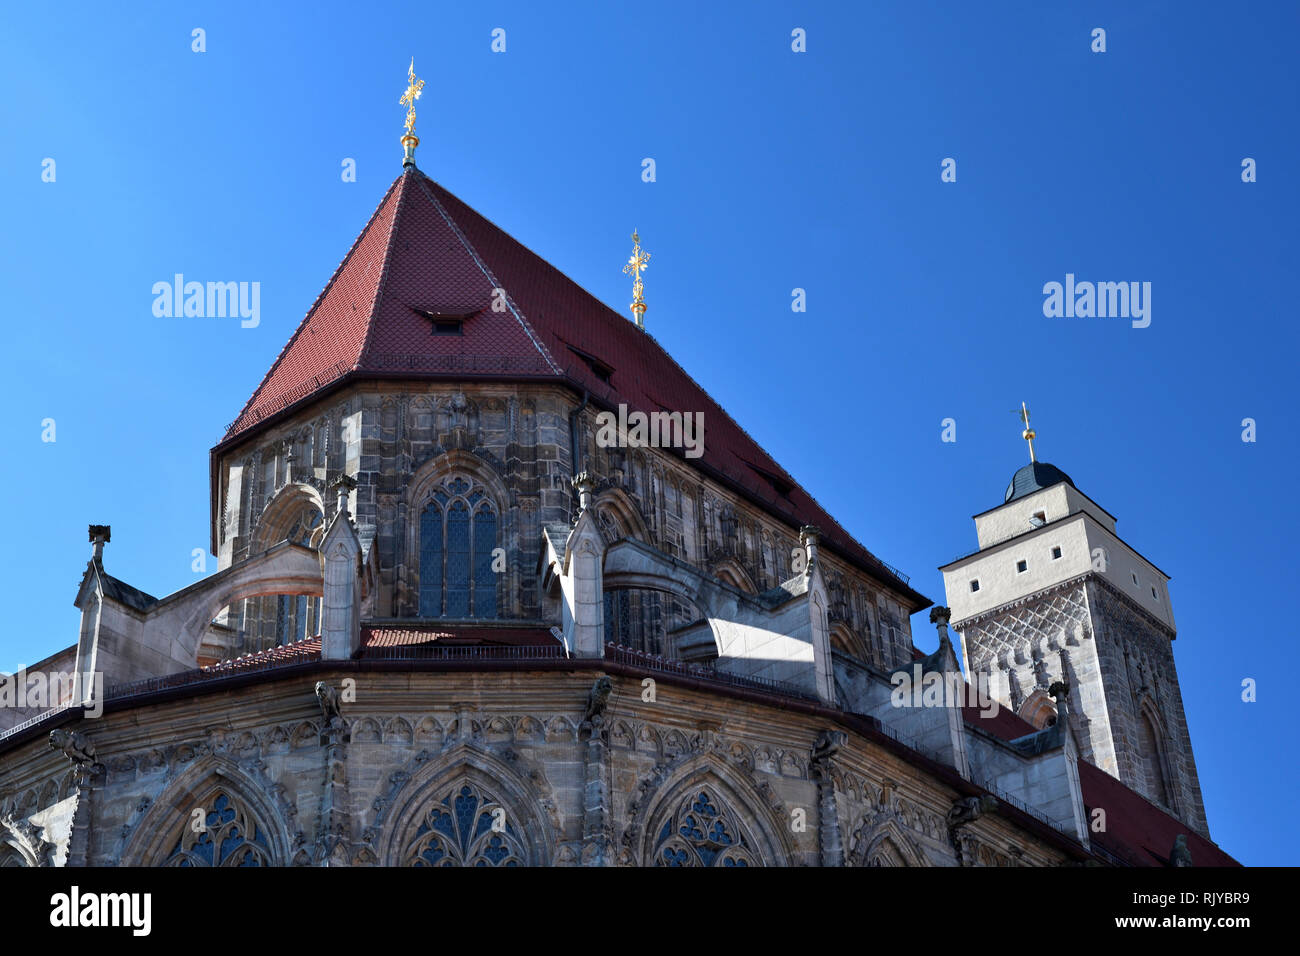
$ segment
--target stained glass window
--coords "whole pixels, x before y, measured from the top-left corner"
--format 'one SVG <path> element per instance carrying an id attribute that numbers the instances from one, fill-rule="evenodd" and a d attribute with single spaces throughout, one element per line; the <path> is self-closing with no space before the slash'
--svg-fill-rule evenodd
<path id="1" fill-rule="evenodd" d="M 521 866 L 527 864 L 527 856 L 514 825 L 504 807 L 496 800 L 468 782 L 460 782 L 425 814 L 404 852 L 403 861 L 407 866 Z"/>
<path id="2" fill-rule="evenodd" d="M 493 552 L 496 547 L 498 526 L 497 514 L 483 489 L 460 476 L 452 476 L 438 487 L 423 509 L 420 522 L 420 585 L 419 612 L 421 617 L 474 618 L 490 619 L 497 617 L 497 573 L 493 568 Z"/>
<path id="3" fill-rule="evenodd" d="M 201 827 L 196 825 L 197 816 L 187 816 L 180 837 L 163 865 L 180 867 L 218 866 L 229 867 L 271 866 L 271 852 L 264 832 L 244 805 L 223 790 L 216 790 L 205 804 Z"/>
<path id="4" fill-rule="evenodd" d="M 743 833 L 735 823 L 731 812 L 709 788 L 701 788 L 691 792 L 675 813 L 668 816 L 659 831 L 653 855 L 655 865 L 674 867 L 745 867 L 757 865 L 756 859 Z"/>

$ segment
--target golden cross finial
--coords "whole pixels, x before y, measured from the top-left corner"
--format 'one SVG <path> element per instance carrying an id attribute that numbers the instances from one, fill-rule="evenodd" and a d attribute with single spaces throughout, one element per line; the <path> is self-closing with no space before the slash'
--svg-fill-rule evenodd
<path id="1" fill-rule="evenodd" d="M 1030 414 L 1026 404 L 1023 401 L 1020 410 L 1012 410 L 1013 413 L 1018 415 L 1025 427 L 1022 433 L 1022 437 L 1028 444 L 1031 463 L 1036 462 L 1035 453 L 1033 443 L 1036 434 L 1030 427 Z"/>
<path id="2" fill-rule="evenodd" d="M 399 100 L 400 104 L 407 106 L 405 129 L 407 136 L 414 136 L 416 117 L 415 102 L 420 96 L 425 83 L 422 79 L 417 79 L 414 73 L 412 57 L 408 73 L 408 86 Z"/>
<path id="3" fill-rule="evenodd" d="M 633 275 L 633 301 L 630 306 L 638 326 L 644 329 L 643 316 L 647 307 L 643 298 L 643 282 L 640 275 L 646 268 L 651 255 L 640 248 L 638 233 L 634 230 L 631 237 L 634 242 L 634 250 L 623 270 L 624 274 Z"/>

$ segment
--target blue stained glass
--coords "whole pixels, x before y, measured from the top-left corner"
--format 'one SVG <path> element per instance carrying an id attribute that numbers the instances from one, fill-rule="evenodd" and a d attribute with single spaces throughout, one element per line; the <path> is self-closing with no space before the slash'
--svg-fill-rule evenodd
<path id="1" fill-rule="evenodd" d="M 469 482 L 463 477 L 457 476 L 450 481 L 447 485 L 448 490 L 454 495 L 463 495 L 469 490 L 470 486 Z"/>
<path id="2" fill-rule="evenodd" d="M 485 811 L 479 817 L 477 825 L 471 839 L 476 840 L 491 829 L 494 821 L 494 813 Z"/>
<path id="3" fill-rule="evenodd" d="M 680 866 L 702 865 L 749 866 L 750 862 L 745 852 L 747 848 L 744 840 L 731 833 L 725 816 L 713 797 L 705 791 L 699 791 L 682 807 L 675 822 L 671 816 L 661 828 L 656 845 L 656 854 L 661 865 Z M 664 846 L 676 835 L 686 842 L 686 846 Z M 737 855 L 732 846 L 741 852 Z"/>
<path id="4" fill-rule="evenodd" d="M 479 802 L 477 797 L 468 786 L 464 786 L 455 800 L 455 809 L 458 827 L 461 835 L 460 842 L 462 852 L 467 851 L 469 839 L 475 813 Z"/>
<path id="5" fill-rule="evenodd" d="M 234 803 L 226 793 L 218 792 L 210 809 L 204 815 L 205 830 L 193 836 L 186 827 L 172 852 L 172 857 L 177 859 L 177 865 L 186 867 L 231 865 L 248 866 L 262 866 L 264 854 L 269 854 L 269 847 L 263 833 L 254 825 L 248 833 L 238 821 L 238 814 Z M 191 836 L 194 842 L 186 851 L 186 845 Z"/>
<path id="6" fill-rule="evenodd" d="M 442 512 L 438 506 L 432 503 L 422 511 L 420 530 L 420 567 L 419 614 L 423 617 L 436 617 L 442 614 L 442 547 L 443 539 Z"/>
<path id="7" fill-rule="evenodd" d="M 190 853 L 202 861 L 203 865 L 212 866 L 214 857 L 214 845 L 210 833 L 205 832 L 196 842 Z M 177 849 L 181 849 L 179 843 Z"/>
<path id="8" fill-rule="evenodd" d="M 693 810 L 707 817 L 711 817 L 716 816 L 718 811 L 712 806 L 706 793 L 701 792 L 697 797 L 692 807 Z"/>
<path id="9" fill-rule="evenodd" d="M 463 500 L 452 501 L 447 513 L 446 612 L 446 617 L 461 618 L 469 617 L 470 576 L 470 514 Z"/>
<path id="10" fill-rule="evenodd" d="M 683 850 L 675 850 L 671 848 L 666 848 L 663 853 L 664 865 L 671 867 L 683 867 L 687 866 L 688 854 Z"/>
<path id="11" fill-rule="evenodd" d="M 456 840 L 456 835 L 455 828 L 452 816 L 448 813 L 435 808 L 430 815 L 432 822 L 432 829 L 443 834 L 453 840 Z"/>
<path id="12" fill-rule="evenodd" d="M 434 839 L 420 855 L 413 865 L 418 866 L 427 865 L 432 866 L 436 865 L 448 855 L 440 840 Z"/>
<path id="13" fill-rule="evenodd" d="M 491 838 L 481 852 L 493 865 L 497 865 L 510 854 L 510 849 L 498 833 Z"/>
<path id="14" fill-rule="evenodd" d="M 497 616 L 496 582 L 497 574 L 493 569 L 493 551 L 496 546 L 497 532 L 497 516 L 486 506 L 481 506 L 474 517 L 474 615 L 479 618 L 492 619 Z"/>

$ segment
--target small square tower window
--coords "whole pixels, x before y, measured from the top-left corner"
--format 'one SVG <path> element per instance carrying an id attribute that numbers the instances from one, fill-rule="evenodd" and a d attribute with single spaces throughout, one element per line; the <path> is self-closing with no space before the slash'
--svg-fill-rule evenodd
<path id="1" fill-rule="evenodd" d="M 1027 561 L 1022 559 L 1017 562 L 1016 567 L 1017 573 L 1024 573 L 1027 569 Z"/>
<path id="2" fill-rule="evenodd" d="M 1062 555 L 1062 549 L 1058 546 L 1054 546 L 1051 551 L 1051 555 L 1053 560 L 1059 559 Z"/>
<path id="3" fill-rule="evenodd" d="M 980 582 L 976 579 L 970 581 L 970 591 L 975 592 L 979 591 L 980 587 Z"/>
<path id="4" fill-rule="evenodd" d="M 1046 523 L 1046 519 L 1045 512 L 1040 511 L 1033 514 L 1030 519 L 1030 523 L 1031 527 L 1040 527 Z"/>

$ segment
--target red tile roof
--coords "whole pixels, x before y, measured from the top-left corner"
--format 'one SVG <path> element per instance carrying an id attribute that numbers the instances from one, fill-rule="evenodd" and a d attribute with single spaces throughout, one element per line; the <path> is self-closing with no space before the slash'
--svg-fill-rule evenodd
<path id="1" fill-rule="evenodd" d="M 1184 833 L 1194 866 L 1240 866 L 1238 862 L 1218 847 L 1104 771 L 1080 759 L 1079 766 L 1081 787 L 1086 810 L 1091 820 L 1093 809 L 1100 808 L 1105 811 L 1106 830 L 1089 836 L 1091 840 L 1114 855 L 1140 866 L 1166 866 L 1177 835 Z"/>
<path id="2" fill-rule="evenodd" d="M 1090 840 L 1104 850 L 1136 866 L 1165 866 L 1177 835 L 1184 834 L 1195 866 L 1237 866 L 1241 865 L 1213 843 L 1106 772 L 1081 759 L 1078 763 L 1082 795 L 1089 821 L 1095 808 L 1105 809 L 1106 831 L 1090 834 Z M 963 716 L 966 722 L 1003 740 L 1012 740 L 1033 732 L 1037 729 L 1005 707 L 999 707 L 995 716 L 984 717 L 976 707 L 963 705 Z"/>
<path id="3" fill-rule="evenodd" d="M 319 635 L 291 643 L 270 648 L 199 668 L 205 674 L 230 673 L 316 659 L 320 658 L 321 642 Z"/>
<path id="4" fill-rule="evenodd" d="M 443 646 L 462 645 L 529 646 L 550 646 L 558 643 L 555 637 L 545 627 L 519 628 L 472 626 L 433 626 L 425 627 L 403 626 L 373 626 L 362 628 L 362 645 L 366 648 L 432 645 Z"/>
<path id="5" fill-rule="evenodd" d="M 404 378 L 549 379 L 589 392 L 594 405 L 612 408 L 623 402 L 632 410 L 703 412 L 705 427 L 704 455 L 695 462 L 793 526 L 812 524 L 821 528 L 825 544 L 902 594 L 917 610 L 930 604 L 832 519 L 645 331 L 603 303 L 420 172 L 411 168 L 395 181 L 336 272 L 220 444 L 224 445 L 344 379 Z M 461 335 L 432 335 L 430 313 L 465 317 Z M 578 352 L 591 356 L 613 371 L 607 384 Z M 494 289 L 504 289 L 504 298 L 494 299 Z"/>

